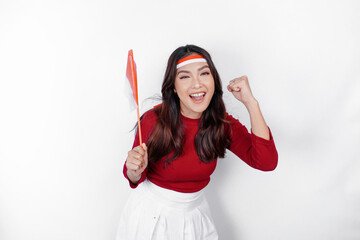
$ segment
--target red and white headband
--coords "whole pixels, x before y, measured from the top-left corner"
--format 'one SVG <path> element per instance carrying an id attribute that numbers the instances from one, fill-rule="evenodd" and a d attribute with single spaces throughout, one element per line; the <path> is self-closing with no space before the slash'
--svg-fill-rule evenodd
<path id="1" fill-rule="evenodd" d="M 188 56 L 179 60 L 177 63 L 176 69 L 180 68 L 181 67 L 191 63 L 202 62 L 207 62 L 205 58 L 203 56 L 199 55 L 190 55 L 192 56 Z"/>

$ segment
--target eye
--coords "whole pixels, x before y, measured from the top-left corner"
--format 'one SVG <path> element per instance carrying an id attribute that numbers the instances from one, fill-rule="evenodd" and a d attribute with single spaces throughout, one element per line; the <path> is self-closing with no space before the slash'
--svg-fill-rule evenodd
<path id="1" fill-rule="evenodd" d="M 207 71 L 200 74 L 201 75 L 209 75 L 211 73 Z"/>
<path id="2" fill-rule="evenodd" d="M 181 76 L 178 78 L 181 79 L 189 78 L 189 76 L 185 75 Z"/>

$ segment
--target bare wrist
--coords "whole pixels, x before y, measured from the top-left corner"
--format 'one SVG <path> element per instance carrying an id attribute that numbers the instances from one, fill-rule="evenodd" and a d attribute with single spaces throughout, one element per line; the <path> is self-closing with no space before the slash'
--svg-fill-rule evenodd
<path id="1" fill-rule="evenodd" d="M 137 175 L 135 175 L 135 176 L 128 171 L 127 172 L 128 179 L 134 184 L 137 184 L 141 178 L 141 174 Z"/>
<path id="2" fill-rule="evenodd" d="M 245 106 L 248 110 L 249 111 L 252 109 L 260 107 L 259 106 L 259 105 L 258 101 L 254 98 L 252 98 L 252 99 L 245 103 L 244 104 Z"/>

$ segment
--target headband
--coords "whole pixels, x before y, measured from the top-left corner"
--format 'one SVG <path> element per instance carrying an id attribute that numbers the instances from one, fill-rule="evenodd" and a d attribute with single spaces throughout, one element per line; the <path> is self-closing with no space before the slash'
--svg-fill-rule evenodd
<path id="1" fill-rule="evenodd" d="M 207 62 L 205 58 L 203 56 L 199 55 L 193 55 L 180 59 L 177 63 L 176 69 L 177 67 L 177 69 L 181 67 L 191 63 L 202 62 Z"/>

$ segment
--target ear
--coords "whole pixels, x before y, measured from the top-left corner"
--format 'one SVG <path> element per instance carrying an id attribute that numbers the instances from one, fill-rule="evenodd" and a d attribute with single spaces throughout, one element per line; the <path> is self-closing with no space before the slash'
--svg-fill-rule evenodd
<path id="1" fill-rule="evenodd" d="M 176 89 L 174 87 L 174 93 L 176 93 Z"/>

